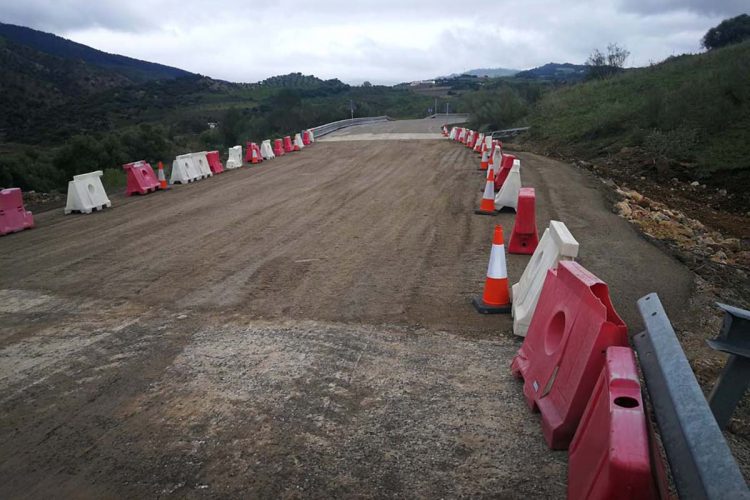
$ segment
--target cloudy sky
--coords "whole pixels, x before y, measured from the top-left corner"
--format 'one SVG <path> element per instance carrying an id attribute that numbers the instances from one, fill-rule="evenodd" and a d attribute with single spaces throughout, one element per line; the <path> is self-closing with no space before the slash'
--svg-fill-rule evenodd
<path id="1" fill-rule="evenodd" d="M 325 78 L 339 78 L 349 83 L 392 83 L 422 79 L 480 67 L 530 68 L 552 61 L 582 63 L 594 47 L 604 48 L 610 42 L 617 42 L 632 51 L 628 66 L 640 66 L 676 54 L 700 51 L 699 41 L 705 31 L 725 18 L 749 11 L 748 0 L 586 0 L 565 2 L 550 0 L 476 0 L 468 3 L 439 0 L 380 0 L 372 1 L 320 0 L 301 2 L 282 0 L 151 0 L 0 0 L 0 21 L 48 31 L 99 49 L 178 67 L 208 76 L 232 81 L 253 82 L 274 75 L 297 71 Z"/>

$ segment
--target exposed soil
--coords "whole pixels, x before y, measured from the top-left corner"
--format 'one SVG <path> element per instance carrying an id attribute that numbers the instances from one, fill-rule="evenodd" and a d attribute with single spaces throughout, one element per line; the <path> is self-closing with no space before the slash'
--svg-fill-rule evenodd
<path id="1" fill-rule="evenodd" d="M 1 497 L 303 496 L 426 497 L 482 496 L 559 498 L 565 494 L 566 453 L 548 451 L 541 436 L 538 416 L 529 413 L 508 366 L 519 345 L 508 316 L 479 316 L 468 302 L 483 286 L 493 225 L 502 223 L 509 238 L 514 214 L 475 216 L 482 180 L 476 155 L 446 140 L 321 141 L 299 153 L 143 197 L 110 196 L 114 207 L 95 214 L 62 216 L 62 209 L 35 213 L 37 228 L 0 238 L 0 476 Z M 695 320 L 696 278 L 684 265 L 641 237 L 631 224 L 614 214 L 601 182 L 581 169 L 533 154 L 522 154 L 524 184 L 537 188 L 537 218 L 541 231 L 550 219 L 564 220 L 581 244 L 580 262 L 609 284 L 614 305 L 635 333 L 641 328 L 634 300 L 655 290 L 676 322 Z M 434 119 L 356 127 L 345 134 L 435 132 L 443 123 Z M 517 282 L 529 257 L 508 256 L 509 279 Z M 743 466 L 750 464 L 747 442 L 740 436 L 733 445 Z"/>

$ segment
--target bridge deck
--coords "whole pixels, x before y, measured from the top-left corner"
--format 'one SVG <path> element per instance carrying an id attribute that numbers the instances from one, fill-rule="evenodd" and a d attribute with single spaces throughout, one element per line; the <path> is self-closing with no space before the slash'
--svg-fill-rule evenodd
<path id="1" fill-rule="evenodd" d="M 520 342 L 512 336 L 510 318 L 476 315 L 468 300 L 482 289 L 493 223 L 502 223 L 509 235 L 513 215 L 474 216 L 482 182 L 475 155 L 444 140 L 393 140 L 347 141 L 338 139 L 267 163 L 143 197 L 112 196 L 113 209 L 87 216 L 62 216 L 62 210 L 36 214 L 37 229 L 0 238 L 0 388 L 1 496 L 154 496 L 163 494 L 248 496 L 277 495 L 453 496 L 457 495 L 562 496 L 565 490 L 566 454 L 546 450 L 536 416 L 529 413 L 507 367 Z M 635 297 L 657 290 L 668 308 L 677 311 L 690 299 L 692 275 L 639 237 L 627 223 L 611 213 L 595 179 L 569 165 L 522 153 L 524 183 L 537 188 L 537 217 L 542 227 L 551 218 L 565 221 L 581 244 L 581 263 L 610 283 L 615 306 L 632 325 L 636 320 Z M 441 125 L 435 119 L 381 124 L 338 132 L 331 137 L 373 133 L 432 133 Z M 509 276 L 516 281 L 529 258 L 509 255 Z"/>

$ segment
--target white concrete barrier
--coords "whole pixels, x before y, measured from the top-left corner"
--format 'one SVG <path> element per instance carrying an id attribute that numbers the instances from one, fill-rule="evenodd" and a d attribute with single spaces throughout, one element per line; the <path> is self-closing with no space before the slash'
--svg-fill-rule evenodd
<path id="1" fill-rule="evenodd" d="M 206 155 L 206 151 L 200 152 L 190 154 L 193 164 L 194 168 L 198 171 L 201 177 L 199 178 L 205 178 L 212 177 L 213 173 L 210 168 Z"/>
<path id="2" fill-rule="evenodd" d="M 191 154 L 185 154 L 183 155 L 178 155 L 173 162 L 170 178 L 170 184 L 174 184 L 178 183 L 185 184 L 201 179 L 201 175 L 199 171 L 197 171 L 193 164 Z"/>
<path id="3" fill-rule="evenodd" d="M 555 268 L 561 260 L 574 260 L 578 254 L 579 245 L 564 223 L 557 221 L 550 221 L 550 225 L 545 231 L 538 245 L 518 282 L 512 286 L 513 302 L 512 308 L 513 322 L 513 331 L 515 335 L 525 337 L 532 319 L 548 270 Z"/>
<path id="4" fill-rule="evenodd" d="M 100 210 L 106 207 L 111 207 L 111 203 L 104 189 L 101 179 L 103 171 L 96 171 L 74 176 L 72 181 L 69 180 L 66 206 L 64 210 L 65 215 L 74 212 L 79 212 L 87 214 L 95 210 Z"/>
<path id="5" fill-rule="evenodd" d="M 243 163 L 242 158 L 242 147 L 239 145 L 229 148 L 228 152 L 229 156 L 226 165 L 226 169 L 233 169 L 241 167 Z"/>
<path id="6" fill-rule="evenodd" d="M 504 207 L 508 207 L 513 208 L 514 211 L 517 211 L 518 201 L 518 196 L 521 188 L 520 165 L 520 160 L 516 159 L 501 189 L 497 194 L 495 198 L 495 206 L 496 210 L 500 210 Z"/>
<path id="7" fill-rule="evenodd" d="M 294 137 L 294 143 L 295 147 L 301 150 L 305 147 L 300 133 L 296 133 Z"/>
<path id="8" fill-rule="evenodd" d="M 493 150 L 491 145 L 489 151 L 493 152 L 492 153 L 492 164 L 494 168 L 496 176 L 500 172 L 501 168 L 503 155 L 502 148 L 498 145 Z"/>
<path id="9" fill-rule="evenodd" d="M 263 158 L 267 160 L 275 158 L 275 155 L 272 148 L 270 140 L 264 140 L 261 144 L 261 154 Z"/>

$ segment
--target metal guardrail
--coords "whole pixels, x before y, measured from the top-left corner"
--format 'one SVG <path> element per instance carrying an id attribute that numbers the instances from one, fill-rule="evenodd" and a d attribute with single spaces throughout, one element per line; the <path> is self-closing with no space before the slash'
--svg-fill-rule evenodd
<path id="1" fill-rule="evenodd" d="M 528 131 L 531 127 L 518 127 L 520 128 L 503 129 L 505 130 L 493 131 L 491 134 L 493 139 L 497 138 L 510 137 L 514 137 L 518 135 L 523 132 Z"/>
<path id="2" fill-rule="evenodd" d="M 647 330 L 634 336 L 633 341 L 639 360 L 676 488 L 681 499 L 750 499 L 750 492 L 703 394 L 669 320 L 657 295 L 653 293 L 638 300 L 638 307 Z"/>
<path id="3" fill-rule="evenodd" d="M 387 116 L 380 116 L 378 117 L 366 117 L 342 120 L 318 126 L 311 129 L 313 131 L 315 138 L 322 136 L 340 129 L 356 125 L 388 121 L 391 119 Z"/>

